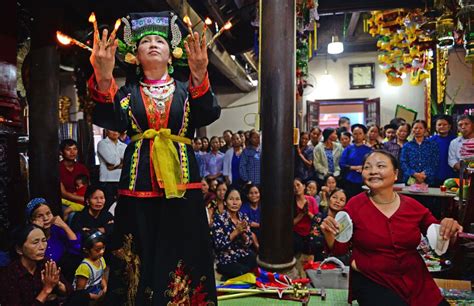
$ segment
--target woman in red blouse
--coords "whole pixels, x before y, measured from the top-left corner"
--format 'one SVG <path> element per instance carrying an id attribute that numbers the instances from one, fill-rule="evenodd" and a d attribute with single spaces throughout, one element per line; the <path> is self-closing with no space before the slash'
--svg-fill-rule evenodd
<path id="1" fill-rule="evenodd" d="M 352 251 L 349 301 L 357 300 L 360 305 L 448 305 L 441 295 L 439 289 L 433 280 L 416 249 L 420 241 L 421 233 L 426 234 L 427 228 L 434 223 L 440 223 L 432 215 L 428 209 L 414 199 L 394 192 L 393 185 L 397 179 L 398 171 L 397 160 L 388 152 L 376 150 L 368 154 L 364 160 L 362 174 L 365 184 L 370 188 L 369 192 L 359 194 L 351 199 L 344 209 L 350 216 L 353 222 Z M 323 221 L 321 228 L 324 233 L 329 248 L 336 254 L 343 252 L 348 249 L 349 243 L 338 243 L 335 239 L 338 229 L 338 223 L 330 216 Z M 458 222 L 450 218 L 446 218 L 441 221 L 440 235 L 446 240 L 455 237 L 462 229 Z"/>
<path id="2" fill-rule="evenodd" d="M 305 254 L 311 254 L 314 252 L 314 248 L 310 244 L 310 237 L 311 221 L 318 212 L 318 206 L 314 197 L 305 195 L 305 186 L 300 178 L 294 178 L 294 188 L 295 200 L 293 224 L 294 246 L 294 250 L 296 254 L 304 253 Z"/>

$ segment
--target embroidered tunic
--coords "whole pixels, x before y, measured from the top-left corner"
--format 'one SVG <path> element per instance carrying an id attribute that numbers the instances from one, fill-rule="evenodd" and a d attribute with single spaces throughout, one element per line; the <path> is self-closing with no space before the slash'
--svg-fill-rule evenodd
<path id="1" fill-rule="evenodd" d="M 209 124 L 216 120 L 220 115 L 220 108 L 215 97 L 210 88 L 208 78 L 199 87 L 192 87 L 186 82 L 174 81 L 175 91 L 165 103 L 165 110 L 160 113 L 160 106 L 144 93 L 143 86 L 138 83 L 129 83 L 118 90 L 114 80 L 109 91 L 104 93 L 97 90 L 95 78 L 93 75 L 88 83 L 91 96 L 96 102 L 93 119 L 94 123 L 105 128 L 121 132 L 126 131 L 130 138 L 147 130 L 165 128 L 171 129 L 171 134 L 192 138 L 196 129 Z M 149 138 L 132 142 L 128 145 L 124 155 L 123 167 L 119 184 L 119 194 L 134 197 L 163 197 L 162 182 L 157 181 L 152 162 L 151 152 L 154 140 Z M 201 189 L 199 169 L 192 146 L 179 143 L 174 143 L 178 153 L 182 176 L 188 180 L 186 189 Z M 172 81 L 169 75 L 167 81 Z"/>

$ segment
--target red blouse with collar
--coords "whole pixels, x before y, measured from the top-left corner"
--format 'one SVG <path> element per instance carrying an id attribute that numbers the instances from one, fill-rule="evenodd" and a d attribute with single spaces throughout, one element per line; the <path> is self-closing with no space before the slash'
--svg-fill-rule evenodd
<path id="1" fill-rule="evenodd" d="M 437 286 L 416 249 L 420 242 L 421 234 L 426 234 L 427 228 L 433 223 L 439 223 L 427 208 L 412 198 L 400 194 L 400 208 L 388 219 L 370 200 L 367 193 L 360 193 L 349 201 L 345 209 L 352 218 L 354 230 L 351 242 L 352 248 L 352 257 L 361 273 L 375 282 L 381 285 L 391 289 L 404 299 L 410 305 L 438 305 L 443 299 Z M 340 243 L 336 241 L 332 252 L 336 254 L 345 254 L 350 243 Z M 353 298 L 349 291 L 349 303 Z"/>

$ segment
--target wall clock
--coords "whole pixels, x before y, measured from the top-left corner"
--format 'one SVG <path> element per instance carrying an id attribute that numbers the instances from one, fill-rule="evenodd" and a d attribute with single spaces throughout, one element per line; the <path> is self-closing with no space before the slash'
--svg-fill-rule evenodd
<path id="1" fill-rule="evenodd" d="M 362 64 L 349 64 L 349 77 L 350 89 L 361 89 L 374 88 L 375 82 L 375 67 L 374 63 L 366 63 Z"/>

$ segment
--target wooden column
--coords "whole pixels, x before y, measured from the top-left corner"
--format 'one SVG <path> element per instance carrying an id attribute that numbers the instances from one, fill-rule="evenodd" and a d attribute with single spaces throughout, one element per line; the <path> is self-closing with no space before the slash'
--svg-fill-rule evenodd
<path id="1" fill-rule="evenodd" d="M 260 39 L 260 57 L 261 63 L 260 70 L 260 91 L 262 138 L 261 182 L 262 190 L 261 246 L 258 259 L 259 265 L 268 270 L 282 270 L 294 267 L 295 261 L 293 252 L 292 223 L 294 160 L 293 134 L 296 83 L 295 68 L 296 64 L 295 53 L 295 0 L 283 0 L 265 1 L 261 0 L 260 5 L 261 10 Z"/>
<path id="2" fill-rule="evenodd" d="M 30 53 L 31 58 L 30 75 L 30 88 L 28 93 L 29 113 L 29 124 L 30 188 L 31 197 L 44 197 L 48 202 L 55 213 L 60 213 L 59 162 L 58 110 L 59 84 L 59 56 L 55 40 L 55 33 L 61 11 L 47 6 L 35 11 L 36 15 L 32 31 L 32 45 Z"/>

